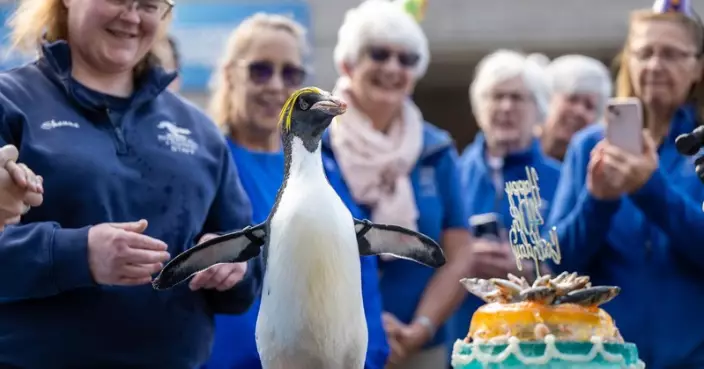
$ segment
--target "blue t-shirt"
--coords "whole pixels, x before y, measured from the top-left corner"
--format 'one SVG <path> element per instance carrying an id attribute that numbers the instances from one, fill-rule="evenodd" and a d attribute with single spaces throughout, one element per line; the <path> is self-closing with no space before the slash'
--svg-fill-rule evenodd
<path id="1" fill-rule="evenodd" d="M 604 126 L 600 124 L 587 127 L 573 137 L 563 163 L 561 176 L 547 225 L 556 226 L 562 253 L 561 265 L 551 265 L 557 272 L 566 271 L 589 275 L 594 285 L 616 285 L 622 288 L 620 295 L 602 306 L 614 319 L 625 340 L 636 344 L 646 368 L 704 368 L 704 320 L 701 315 L 704 304 L 704 213 L 701 208 L 704 197 L 704 187 L 695 174 L 694 158 L 681 155 L 676 151 L 675 139 L 679 134 L 691 132 L 696 126 L 696 115 L 692 107 L 683 107 L 677 111 L 671 122 L 670 130 L 658 150 L 659 166 L 642 188 L 615 201 L 598 200 L 590 194 L 585 185 L 590 154 L 598 142 L 604 138 Z"/>
<path id="2" fill-rule="evenodd" d="M 439 242 L 444 231 L 448 229 L 467 229 L 467 219 L 463 205 L 457 168 L 458 155 L 448 133 L 426 122 L 423 133 L 423 151 L 410 175 L 417 207 L 419 211 L 418 231 Z M 436 270 L 408 260 L 398 259 L 390 261 L 380 261 L 381 271 L 381 291 L 383 299 L 384 310 L 394 315 L 401 321 L 407 324 L 413 320 L 416 309 L 426 287 Z M 339 174 L 339 169 L 334 163 L 335 158 L 329 142 L 329 135 L 324 138 L 323 155 L 329 163 L 329 173 L 333 170 Z M 431 347 L 447 343 L 446 324 L 439 326 L 436 334 L 425 347 Z M 368 212 L 369 208 L 363 207 Z"/>
<path id="3" fill-rule="evenodd" d="M 542 202 L 541 214 L 545 220 L 549 214 L 549 210 L 559 179 L 560 169 L 559 162 L 544 155 L 541 150 L 538 140 L 534 140 L 531 146 L 523 152 L 513 153 L 504 157 L 500 166 L 495 167 L 488 163 L 486 152 L 486 141 L 483 134 L 479 133 L 472 144 L 465 149 L 459 161 L 461 185 L 464 196 L 464 203 L 468 216 L 489 213 L 494 213 L 498 214 L 500 225 L 506 231 L 511 225 L 512 219 L 508 199 L 504 190 L 505 183 L 509 181 L 523 180 L 527 179 L 526 166 L 536 169 Z M 451 343 L 466 336 L 469 328 L 470 319 L 476 309 L 485 303 L 480 299 L 470 294 L 454 315 L 451 332 L 449 339 Z M 495 276 L 503 279 L 507 276 Z"/>
<path id="4" fill-rule="evenodd" d="M 247 149 L 228 139 L 233 158 L 240 171 L 240 180 L 251 201 L 253 210 L 253 220 L 255 224 L 265 221 L 274 204 L 277 192 L 283 180 L 284 170 L 284 158 L 283 151 L 273 152 L 258 152 Z M 216 315 L 215 341 L 210 361 L 203 367 L 210 369 L 260 369 L 261 365 L 255 342 L 255 330 L 261 299 L 257 299 L 250 309 L 243 315 Z M 365 369 L 383 369 L 389 351 L 381 321 L 381 300 L 378 288 L 377 266 L 375 257 L 362 257 L 362 292 L 369 335 L 369 341 Z M 328 173 L 328 179 L 354 217 L 361 218 L 365 217 L 361 211 L 351 200 L 347 189 L 340 179 Z"/>

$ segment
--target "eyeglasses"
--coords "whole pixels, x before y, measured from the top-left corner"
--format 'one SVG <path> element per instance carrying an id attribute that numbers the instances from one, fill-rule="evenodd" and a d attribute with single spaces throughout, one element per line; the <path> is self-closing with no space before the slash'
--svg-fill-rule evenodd
<path id="1" fill-rule="evenodd" d="M 527 94 L 522 93 L 515 91 L 517 92 L 495 92 L 489 93 L 485 96 L 489 97 L 490 101 L 497 103 L 507 100 L 513 103 L 518 105 L 523 104 L 531 100 L 531 96 Z"/>
<path id="2" fill-rule="evenodd" d="M 304 68 L 291 64 L 285 64 L 279 68 L 275 63 L 268 61 L 256 61 L 246 62 L 242 61 L 243 65 L 247 68 L 249 79 L 254 83 L 260 85 L 268 83 L 273 78 L 275 74 L 279 73 L 285 87 L 288 88 L 295 88 L 301 86 L 307 74 Z"/>
<path id="3" fill-rule="evenodd" d="M 164 19 L 172 9 L 175 3 L 171 0 L 106 0 L 107 2 L 124 8 L 128 11 L 135 8 L 135 4 L 137 10 L 142 16 L 153 17 Z"/>
<path id="4" fill-rule="evenodd" d="M 390 57 L 395 56 L 401 66 L 408 68 L 413 68 L 418 64 L 420 57 L 418 54 L 410 52 L 397 52 L 381 47 L 368 47 L 367 54 L 369 55 L 370 59 L 378 63 L 385 63 Z"/>
<path id="5" fill-rule="evenodd" d="M 635 60 L 642 62 L 648 62 L 651 58 L 656 57 L 669 64 L 675 64 L 683 62 L 685 60 L 698 56 L 697 52 L 690 51 L 686 51 L 674 48 L 664 48 L 657 51 L 651 48 L 646 47 L 641 49 L 631 50 L 631 53 Z"/>

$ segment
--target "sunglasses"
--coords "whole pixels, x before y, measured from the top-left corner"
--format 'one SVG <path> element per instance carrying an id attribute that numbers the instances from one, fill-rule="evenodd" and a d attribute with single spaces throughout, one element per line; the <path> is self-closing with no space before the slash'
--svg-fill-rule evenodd
<path id="1" fill-rule="evenodd" d="M 244 64 L 248 71 L 249 79 L 254 83 L 260 85 L 268 83 L 273 78 L 275 74 L 279 73 L 285 87 L 290 88 L 296 88 L 302 85 L 307 73 L 304 68 L 291 64 L 285 64 L 279 68 L 272 62 L 268 61 L 254 61 Z"/>
<path id="2" fill-rule="evenodd" d="M 369 47 L 367 53 L 372 61 L 379 63 L 385 63 L 390 57 L 395 56 L 400 65 L 407 68 L 411 68 L 416 66 L 418 64 L 420 57 L 418 54 L 410 52 L 397 52 L 381 47 Z"/>

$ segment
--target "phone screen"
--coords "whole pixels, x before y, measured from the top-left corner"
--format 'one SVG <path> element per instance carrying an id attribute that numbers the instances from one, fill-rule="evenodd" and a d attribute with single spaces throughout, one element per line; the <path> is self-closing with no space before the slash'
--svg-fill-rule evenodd
<path id="1" fill-rule="evenodd" d="M 488 238 L 499 239 L 500 235 L 501 225 L 499 221 L 498 214 L 494 213 L 487 213 L 483 214 L 475 215 L 469 218 L 469 222 L 474 238 Z"/>
<path id="2" fill-rule="evenodd" d="M 642 134 L 643 125 L 642 110 L 641 104 L 639 100 L 634 98 L 626 99 L 611 99 L 607 105 L 606 114 L 606 137 L 608 142 L 625 150 L 633 154 L 640 155 L 643 149 Z"/>

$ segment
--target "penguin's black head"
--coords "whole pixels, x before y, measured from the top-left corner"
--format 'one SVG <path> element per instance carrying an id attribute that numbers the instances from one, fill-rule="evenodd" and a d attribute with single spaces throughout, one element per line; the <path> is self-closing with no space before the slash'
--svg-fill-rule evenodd
<path id="1" fill-rule="evenodd" d="M 343 114 L 346 110 L 346 103 L 339 99 L 320 89 L 313 87 L 308 87 L 297 90 L 293 93 L 285 103 L 280 115 L 280 122 L 283 135 L 293 135 L 300 138 L 309 151 L 314 151 L 317 147 L 325 130 L 330 124 L 335 116 Z"/>

